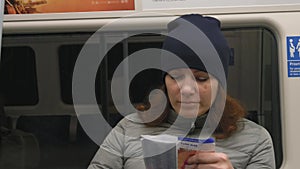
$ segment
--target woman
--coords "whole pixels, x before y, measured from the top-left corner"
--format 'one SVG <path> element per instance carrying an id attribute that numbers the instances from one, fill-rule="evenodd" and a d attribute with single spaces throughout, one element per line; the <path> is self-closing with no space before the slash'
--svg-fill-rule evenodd
<path id="1" fill-rule="evenodd" d="M 182 16 L 169 23 L 168 28 L 169 32 L 168 36 L 164 42 L 162 56 L 162 69 L 166 72 L 163 76 L 164 84 L 163 89 L 167 97 L 168 105 L 163 113 L 158 113 L 153 111 L 163 97 L 159 94 L 151 97 L 156 97 L 149 110 L 143 105 L 138 108 L 148 110 L 142 113 L 132 114 L 123 119 L 111 132 L 107 137 L 96 154 L 88 169 L 110 168 L 113 169 L 141 169 L 145 168 L 141 143 L 141 135 L 154 135 L 165 133 L 176 135 L 186 135 L 189 137 L 210 136 L 211 133 L 216 139 L 216 152 L 199 152 L 189 158 L 186 162 L 185 168 L 189 168 L 214 169 L 218 168 L 227 169 L 249 169 L 266 168 L 271 169 L 275 168 L 274 152 L 271 138 L 268 132 L 262 127 L 248 120 L 244 119 L 245 111 L 237 101 L 226 95 L 226 80 L 228 69 L 228 63 L 230 55 L 230 50 L 225 39 L 220 30 L 220 23 L 217 19 L 209 17 L 205 17 L 195 14 Z M 175 55 L 179 60 L 174 59 L 174 55 Z"/>

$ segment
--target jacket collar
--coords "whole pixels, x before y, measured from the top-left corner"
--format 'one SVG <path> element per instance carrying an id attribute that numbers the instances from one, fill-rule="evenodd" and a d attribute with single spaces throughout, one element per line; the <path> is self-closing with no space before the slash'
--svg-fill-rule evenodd
<path id="1" fill-rule="evenodd" d="M 167 124 L 168 123 L 172 125 L 177 127 L 175 128 L 188 129 L 192 130 L 197 129 L 202 129 L 202 128 L 204 125 L 207 118 L 208 113 L 202 114 L 204 115 L 199 116 L 196 118 L 185 118 L 179 115 L 173 110 L 172 109 L 169 113 L 167 120 Z"/>

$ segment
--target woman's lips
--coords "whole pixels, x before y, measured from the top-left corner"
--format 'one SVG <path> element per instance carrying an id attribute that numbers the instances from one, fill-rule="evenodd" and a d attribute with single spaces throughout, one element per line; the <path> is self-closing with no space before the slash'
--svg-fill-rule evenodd
<path id="1" fill-rule="evenodd" d="M 178 101 L 178 103 L 185 104 L 199 104 L 199 101 Z"/>
<path id="2" fill-rule="evenodd" d="M 178 102 L 182 108 L 195 108 L 199 106 L 199 102 Z"/>

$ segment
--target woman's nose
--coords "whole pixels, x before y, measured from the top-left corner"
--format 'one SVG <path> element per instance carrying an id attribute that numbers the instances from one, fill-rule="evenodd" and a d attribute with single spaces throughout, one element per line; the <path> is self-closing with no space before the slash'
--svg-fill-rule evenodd
<path id="1" fill-rule="evenodd" d="M 189 78 L 185 78 L 182 82 L 180 88 L 181 92 L 183 96 L 188 96 L 193 95 L 195 94 L 197 90 L 195 89 L 197 88 L 195 80 L 192 78 L 193 79 Z"/>

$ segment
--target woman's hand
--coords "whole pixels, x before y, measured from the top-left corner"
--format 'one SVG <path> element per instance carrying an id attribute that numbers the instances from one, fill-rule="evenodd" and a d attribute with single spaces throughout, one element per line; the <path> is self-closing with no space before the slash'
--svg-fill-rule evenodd
<path id="1" fill-rule="evenodd" d="M 223 153 L 209 152 L 197 152 L 197 153 L 189 158 L 186 162 L 185 169 L 233 169 L 233 167 L 227 155 Z"/>

